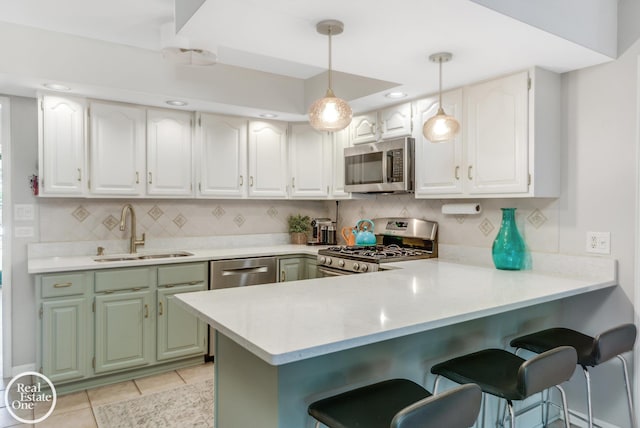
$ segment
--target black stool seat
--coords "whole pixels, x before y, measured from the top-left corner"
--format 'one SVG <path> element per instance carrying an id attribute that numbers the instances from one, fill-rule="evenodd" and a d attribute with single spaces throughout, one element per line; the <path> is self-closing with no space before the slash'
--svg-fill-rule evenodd
<path id="1" fill-rule="evenodd" d="M 317 401 L 309 405 L 308 413 L 318 421 L 331 428 L 426 428 L 433 427 L 466 428 L 473 424 L 479 411 L 481 398 L 480 389 L 475 385 L 466 385 L 466 389 L 455 389 L 435 396 L 418 384 L 406 379 L 392 379 L 359 388 Z"/>
<path id="2" fill-rule="evenodd" d="M 636 334 L 636 327 L 632 324 L 626 324 L 605 332 L 595 337 L 590 336 L 568 328 L 552 328 L 519 337 L 511 341 L 510 345 L 516 348 L 526 349 L 536 353 L 540 353 L 559 346 L 570 346 L 576 349 L 579 364 L 583 366 L 596 366 L 618 355 L 632 350 L 635 342 Z"/>
<path id="3" fill-rule="evenodd" d="M 566 354 L 561 354 L 546 361 L 543 367 L 532 367 L 535 372 L 527 366 L 527 361 L 512 353 L 501 349 L 487 349 L 459 357 L 434 365 L 431 370 L 432 374 L 440 375 L 460 384 L 475 383 L 479 385 L 484 392 L 509 400 L 522 400 L 537 392 L 541 391 L 569 379 L 575 368 L 575 360 L 567 359 Z M 566 361 L 570 361 L 568 370 Z"/>
<path id="4" fill-rule="evenodd" d="M 487 349 L 465 355 L 442 362 L 433 366 L 431 372 L 436 375 L 436 385 L 434 391 L 437 392 L 437 387 L 440 375 L 460 384 L 476 383 L 486 393 L 505 399 L 510 415 L 511 427 L 515 427 L 515 414 L 512 401 L 525 399 L 536 393 L 540 392 L 555 386 L 561 393 L 565 418 L 565 427 L 569 427 L 568 410 L 566 404 L 566 396 L 560 384 L 570 379 L 576 367 L 577 358 L 575 349 L 567 346 L 563 346 L 547 351 L 528 360 L 523 359 L 512 353 L 501 349 Z"/>
<path id="5" fill-rule="evenodd" d="M 571 346 L 576 350 L 578 358 L 577 362 L 582 368 L 586 384 L 588 428 L 593 427 L 594 422 L 592 406 L 591 387 L 591 381 L 588 367 L 595 367 L 616 357 L 621 361 L 629 411 L 632 427 L 636 426 L 635 416 L 626 360 L 622 354 L 633 350 L 636 339 L 637 331 L 636 326 L 630 322 L 609 329 L 593 337 L 571 329 L 558 327 L 544 330 L 513 339 L 509 344 L 515 348 L 524 349 L 537 353 L 541 353 L 558 346 Z"/>

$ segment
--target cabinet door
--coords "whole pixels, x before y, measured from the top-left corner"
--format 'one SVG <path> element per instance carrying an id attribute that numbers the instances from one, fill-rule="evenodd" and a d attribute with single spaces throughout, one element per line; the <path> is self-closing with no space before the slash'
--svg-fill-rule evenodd
<path id="1" fill-rule="evenodd" d="M 162 196 L 192 196 L 192 114 L 188 112 L 163 110 L 156 110 L 148 109 L 147 114 L 147 194 Z"/>
<path id="2" fill-rule="evenodd" d="M 356 116 L 354 116 L 350 125 L 351 133 L 351 139 L 353 144 L 357 144 L 377 141 L 378 137 L 377 120 L 377 112 L 372 112 L 367 114 Z"/>
<path id="3" fill-rule="evenodd" d="M 286 198 L 287 194 L 286 184 L 287 180 L 286 166 L 287 155 L 286 125 L 278 122 L 252 121 L 249 125 L 249 196 L 258 197 Z"/>
<path id="4" fill-rule="evenodd" d="M 337 199 L 345 199 L 351 197 L 351 193 L 345 191 L 344 188 L 345 167 L 344 162 L 344 149 L 351 146 L 350 135 L 349 128 L 333 133 L 332 152 L 332 178 L 331 197 Z"/>
<path id="5" fill-rule="evenodd" d="M 424 137 L 422 130 L 424 123 L 437 113 L 439 105 L 438 97 L 436 96 L 417 101 L 416 122 L 413 135 L 416 141 L 415 154 L 415 194 L 417 198 L 425 195 L 454 194 L 463 193 L 463 160 L 462 133 L 458 134 L 454 140 L 440 143 L 433 143 Z M 443 106 L 446 113 L 455 117 L 462 124 L 462 88 L 442 94 Z"/>
<path id="6" fill-rule="evenodd" d="M 153 330 L 153 321 L 154 316 L 151 291 L 125 292 L 95 296 L 95 373 L 101 373 L 146 365 L 153 361 L 153 344 L 155 340 L 152 334 Z"/>
<path id="7" fill-rule="evenodd" d="M 306 272 L 305 279 L 309 279 L 318 278 L 319 274 L 317 264 L 317 258 L 315 257 L 307 257 L 305 261 L 306 263 L 306 267 L 305 265 Z"/>
<path id="8" fill-rule="evenodd" d="M 247 192 L 246 180 L 247 156 L 247 123 L 245 119 L 220 116 L 209 114 L 201 114 L 198 121 L 198 137 L 199 155 L 195 161 L 199 166 L 199 172 L 198 195 L 205 196 L 231 197 L 235 198 L 246 196 Z"/>
<path id="9" fill-rule="evenodd" d="M 385 139 L 409 136 L 412 134 L 412 103 L 405 103 L 381 110 L 379 114 L 381 125 L 381 139 Z"/>
<path id="10" fill-rule="evenodd" d="M 295 198 L 313 197 L 318 198 L 326 198 L 329 193 L 328 183 L 330 170 L 330 135 L 326 132 L 320 132 L 316 130 L 309 124 L 293 124 L 291 128 L 289 143 L 289 165 L 291 190 L 290 195 Z"/>
<path id="11" fill-rule="evenodd" d="M 145 110 L 140 107 L 105 103 L 92 101 L 89 110 L 89 120 L 90 182 L 90 193 L 100 195 L 142 195 L 144 191 L 145 167 Z"/>
<path id="12" fill-rule="evenodd" d="M 304 258 L 294 257 L 296 258 L 283 258 L 278 260 L 279 270 L 279 282 L 285 282 L 299 280 L 305 278 L 305 271 L 304 273 L 305 262 Z"/>
<path id="13" fill-rule="evenodd" d="M 157 360 L 166 360 L 193 355 L 204 354 L 206 339 L 206 324 L 197 317 L 176 303 L 175 295 L 180 293 L 206 290 L 205 283 L 194 285 L 161 288 L 157 290 Z"/>
<path id="14" fill-rule="evenodd" d="M 43 301 L 42 306 L 42 372 L 54 382 L 59 382 L 82 378 L 89 375 L 89 358 L 88 354 L 89 344 L 87 340 L 89 325 L 87 302 L 85 298 L 68 299 Z"/>
<path id="15" fill-rule="evenodd" d="M 519 193 L 528 191 L 528 73 L 524 72 L 465 88 L 465 103 L 466 115 L 463 124 L 467 146 L 467 171 L 464 172 L 469 180 L 467 192 L 471 194 L 494 193 Z"/>
<path id="16" fill-rule="evenodd" d="M 40 195 L 45 196 L 80 196 L 85 194 L 86 184 L 85 153 L 85 101 L 80 99 L 45 96 L 41 99 L 39 115 L 39 135 Z"/>

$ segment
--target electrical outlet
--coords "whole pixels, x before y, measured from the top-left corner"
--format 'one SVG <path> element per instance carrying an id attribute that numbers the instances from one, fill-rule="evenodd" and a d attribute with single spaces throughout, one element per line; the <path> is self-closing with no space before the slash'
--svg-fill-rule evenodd
<path id="1" fill-rule="evenodd" d="M 610 232 L 587 232 L 586 249 L 587 252 L 591 253 L 606 254 L 610 254 Z"/>

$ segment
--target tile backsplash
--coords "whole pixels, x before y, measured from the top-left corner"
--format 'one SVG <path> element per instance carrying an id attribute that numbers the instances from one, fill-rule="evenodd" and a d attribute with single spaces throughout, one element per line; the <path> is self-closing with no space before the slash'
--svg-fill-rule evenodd
<path id="1" fill-rule="evenodd" d="M 326 217 L 326 205 L 323 201 L 231 200 L 154 200 L 39 199 L 40 242 L 53 242 L 115 240 L 129 238 L 130 218 L 124 232 L 119 230 L 121 211 L 124 204 L 131 203 L 135 210 L 138 236 L 145 232 L 148 238 L 172 238 L 229 235 L 240 235 L 288 232 L 287 216 L 299 213 L 313 217 Z"/>
<path id="2" fill-rule="evenodd" d="M 129 236 L 129 219 L 127 219 L 127 231 L 119 231 L 120 214 L 124 203 L 132 203 L 136 212 L 138 236 L 145 232 L 148 238 L 172 238 L 229 235 L 242 235 L 287 232 L 287 216 L 299 213 L 315 217 L 335 217 L 336 205 L 334 201 L 252 200 L 146 200 L 48 199 L 41 198 L 39 202 L 40 242 L 94 241 L 99 240 L 122 240 Z M 472 202 L 479 202 L 483 211 L 476 215 L 445 215 L 441 213 L 442 204 L 467 201 L 441 200 L 416 200 L 413 195 L 381 195 L 364 199 L 340 201 L 338 227 L 352 226 L 361 218 L 394 217 L 398 216 L 422 218 L 439 222 L 439 241 L 444 244 L 489 248 L 499 229 L 501 221 L 501 207 L 515 207 L 518 227 L 531 251 L 558 252 L 558 202 L 554 199 L 480 199 Z"/>
<path id="3" fill-rule="evenodd" d="M 515 207 L 518 227 L 530 251 L 556 253 L 559 247 L 558 204 L 557 199 L 481 199 L 465 201 L 461 200 L 425 200 L 415 199 L 413 195 L 382 195 L 369 199 L 343 201 L 340 205 L 340 227 L 354 225 L 359 219 L 366 218 L 370 219 L 380 217 L 417 217 L 438 222 L 439 226 L 438 239 L 443 244 L 490 248 L 500 227 L 502 215 L 500 208 Z M 482 208 L 481 213 L 472 215 L 442 215 L 442 205 L 446 203 L 463 203 L 465 202 L 478 202 Z M 329 204 L 330 212 L 335 213 L 334 205 Z"/>

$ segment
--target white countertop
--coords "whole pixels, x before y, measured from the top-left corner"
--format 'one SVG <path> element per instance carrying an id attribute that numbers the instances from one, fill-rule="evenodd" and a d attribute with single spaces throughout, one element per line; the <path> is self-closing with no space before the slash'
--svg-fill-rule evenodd
<path id="1" fill-rule="evenodd" d="M 267 246 L 231 248 L 200 249 L 178 248 L 172 248 L 166 252 L 186 251 L 194 255 L 171 258 L 158 258 L 142 260 L 134 260 L 99 262 L 95 261 L 93 256 L 84 255 L 80 256 L 64 256 L 33 258 L 28 259 L 28 273 L 33 274 L 71 271 L 105 269 L 121 267 L 129 267 L 191 262 L 237 258 L 269 256 L 276 256 L 300 254 L 317 255 L 318 248 L 326 248 L 321 246 L 293 245 L 269 245 Z M 158 249 L 150 251 L 140 251 L 139 255 L 161 253 L 164 251 Z M 108 256 L 119 256 L 116 254 L 108 254 Z"/>
<path id="2" fill-rule="evenodd" d="M 609 261 L 614 268 L 600 278 L 585 279 L 555 276 L 528 271 L 503 271 L 492 268 L 465 265 L 433 259 L 389 264 L 397 269 L 382 272 L 180 294 L 176 296 L 188 308 L 219 331 L 271 365 L 279 365 L 410 334 L 555 300 L 616 285 L 614 260 Z"/>

